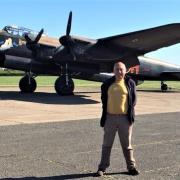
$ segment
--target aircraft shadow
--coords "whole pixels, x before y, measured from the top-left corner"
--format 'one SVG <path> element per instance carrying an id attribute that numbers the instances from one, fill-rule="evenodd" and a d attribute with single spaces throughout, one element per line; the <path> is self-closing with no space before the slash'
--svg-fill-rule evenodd
<path id="1" fill-rule="evenodd" d="M 161 93 L 180 93 L 180 89 L 172 89 L 174 90 L 170 89 L 172 90 L 168 90 L 164 92 L 160 91 L 162 90 L 156 89 L 158 90 L 144 89 L 140 89 L 136 91 L 143 92 L 148 92 Z"/>
<path id="2" fill-rule="evenodd" d="M 71 96 L 60 96 L 55 93 L 41 92 L 36 92 L 28 94 L 21 93 L 17 91 L 0 91 L 0 100 L 15 100 L 19 101 L 32 102 L 44 104 L 62 104 L 66 105 L 71 104 L 77 105 L 80 104 L 95 104 L 100 103 L 100 102 L 90 99 L 92 97 L 80 94 L 76 94 Z"/>
<path id="3" fill-rule="evenodd" d="M 90 177 L 97 177 L 96 173 L 88 173 L 84 174 L 76 174 L 62 175 L 58 176 L 46 177 L 30 177 L 14 178 L 4 178 L 0 179 L 1 180 L 59 180 L 74 179 L 78 179 Z M 117 173 L 107 173 L 106 176 L 117 175 L 128 175 L 128 173 L 126 172 L 119 172 Z"/>

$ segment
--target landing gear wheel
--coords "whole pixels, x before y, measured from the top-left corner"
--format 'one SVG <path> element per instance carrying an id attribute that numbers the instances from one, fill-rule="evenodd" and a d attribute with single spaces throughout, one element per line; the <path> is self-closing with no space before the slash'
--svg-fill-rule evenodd
<path id="1" fill-rule="evenodd" d="M 161 86 L 161 90 L 164 92 L 168 90 L 168 88 L 167 84 L 162 84 Z"/>
<path id="2" fill-rule="evenodd" d="M 30 79 L 28 76 L 24 76 L 20 81 L 19 83 L 19 87 L 22 93 L 33 93 L 35 90 L 37 86 L 37 84 L 34 78 L 30 77 Z"/>
<path id="3" fill-rule="evenodd" d="M 55 83 L 55 89 L 58 95 L 65 95 L 63 96 L 68 95 L 73 95 L 74 87 L 74 83 L 72 79 L 70 78 L 68 78 L 68 86 L 66 83 L 66 76 L 62 76 L 58 78 L 57 79 Z"/>

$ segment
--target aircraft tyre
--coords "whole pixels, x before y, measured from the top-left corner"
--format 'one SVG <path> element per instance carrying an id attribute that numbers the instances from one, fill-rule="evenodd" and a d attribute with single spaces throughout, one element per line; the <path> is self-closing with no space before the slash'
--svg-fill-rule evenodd
<path id="1" fill-rule="evenodd" d="M 168 90 L 168 85 L 166 84 L 162 84 L 161 87 L 161 89 L 163 92 Z"/>
<path id="2" fill-rule="evenodd" d="M 62 76 L 58 78 L 57 79 L 55 83 L 55 89 L 58 95 L 65 96 L 69 95 L 73 95 L 74 87 L 74 83 L 72 79 L 73 78 L 67 78 L 69 79 L 68 84 L 67 86 L 66 83 L 66 77 L 64 76 Z"/>
<path id="3" fill-rule="evenodd" d="M 22 93 L 33 93 L 35 90 L 37 86 L 36 80 L 35 79 L 31 77 L 29 78 L 28 76 L 24 76 L 23 79 L 22 77 L 19 83 L 19 87 Z"/>

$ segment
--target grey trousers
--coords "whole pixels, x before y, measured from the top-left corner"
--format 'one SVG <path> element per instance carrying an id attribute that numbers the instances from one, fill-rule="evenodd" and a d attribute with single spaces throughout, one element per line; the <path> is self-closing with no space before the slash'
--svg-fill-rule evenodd
<path id="1" fill-rule="evenodd" d="M 135 167 L 135 160 L 133 156 L 133 151 L 131 143 L 132 129 L 133 125 L 129 123 L 127 115 L 113 115 L 107 114 L 107 117 L 106 122 L 104 128 L 104 132 L 103 143 L 102 148 L 101 161 L 99 165 L 99 169 L 104 170 L 108 167 L 110 166 L 110 156 L 113 143 L 115 138 L 116 132 L 118 132 L 119 138 L 122 148 L 125 159 L 126 160 L 127 168 L 128 169 Z"/>

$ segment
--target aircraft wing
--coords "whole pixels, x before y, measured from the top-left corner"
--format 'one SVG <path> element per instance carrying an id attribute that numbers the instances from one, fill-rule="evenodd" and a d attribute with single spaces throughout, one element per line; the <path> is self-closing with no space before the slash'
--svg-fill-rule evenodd
<path id="1" fill-rule="evenodd" d="M 167 79 L 168 81 L 168 79 L 172 80 L 172 79 L 176 80 L 180 80 L 180 71 L 174 71 L 176 72 L 172 71 L 174 72 L 168 71 L 170 72 L 163 72 L 160 74 L 162 78 Z"/>
<path id="2" fill-rule="evenodd" d="M 113 36 L 100 39 L 98 39 L 96 43 L 89 49 L 88 53 L 95 59 L 116 59 L 118 58 L 131 56 L 132 58 L 132 55 L 136 56 L 143 55 L 146 53 L 156 50 L 160 48 L 169 46 L 180 42 L 180 23 L 176 23 L 174 24 L 170 24 L 153 28 L 133 32 L 120 35 Z"/>

